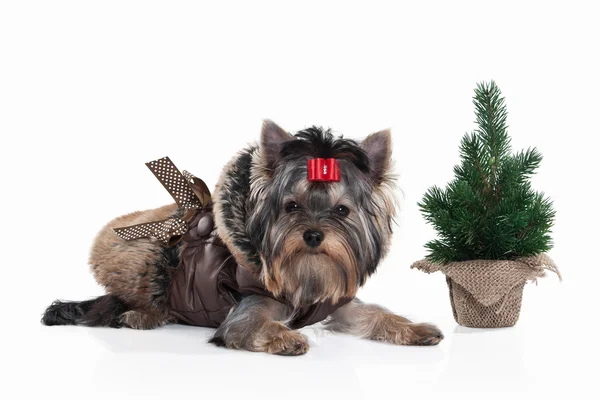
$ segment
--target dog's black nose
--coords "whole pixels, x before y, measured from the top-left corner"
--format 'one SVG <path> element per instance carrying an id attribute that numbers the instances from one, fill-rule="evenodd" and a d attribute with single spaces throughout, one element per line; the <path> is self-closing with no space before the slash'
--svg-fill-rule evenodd
<path id="1" fill-rule="evenodd" d="M 324 235 L 322 231 L 316 230 L 308 230 L 304 232 L 303 237 L 304 240 L 309 246 L 314 247 L 318 247 L 322 242 L 324 238 Z"/>

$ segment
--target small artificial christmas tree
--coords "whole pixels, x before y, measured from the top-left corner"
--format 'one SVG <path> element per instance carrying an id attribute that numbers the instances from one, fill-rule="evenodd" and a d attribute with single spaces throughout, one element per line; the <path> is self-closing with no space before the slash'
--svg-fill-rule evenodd
<path id="1" fill-rule="evenodd" d="M 439 238 L 425 244 L 429 250 L 428 259 L 435 262 L 447 262 L 480 259 L 512 259 L 519 257 L 535 255 L 548 251 L 553 245 L 549 234 L 555 214 L 550 200 L 532 189 L 529 180 L 543 158 L 535 147 L 512 155 L 506 122 L 507 113 L 504 99 L 494 81 L 488 84 L 478 84 L 473 101 L 475 107 L 478 128 L 472 133 L 464 135 L 460 147 L 461 163 L 454 168 L 456 177 L 445 190 L 434 186 L 430 188 L 419 205 L 427 221 L 437 229 Z"/>
<path id="2" fill-rule="evenodd" d="M 477 129 L 463 137 L 460 147 L 461 163 L 454 168 L 455 177 L 444 190 L 435 186 L 428 190 L 419 206 L 427 221 L 435 227 L 439 237 L 427 243 L 428 254 L 425 260 L 418 262 L 412 266 L 426 272 L 443 271 L 447 277 L 455 319 L 460 324 L 479 327 L 511 326 L 518 320 L 521 302 L 522 289 L 526 281 L 542 276 L 545 268 L 558 272 L 554 264 L 544 253 L 553 247 L 550 232 L 555 214 L 551 201 L 541 193 L 533 190 L 529 181 L 542 160 L 541 154 L 534 148 L 512 154 L 506 123 L 507 115 L 505 100 L 494 81 L 477 85 L 473 102 L 475 106 Z"/>

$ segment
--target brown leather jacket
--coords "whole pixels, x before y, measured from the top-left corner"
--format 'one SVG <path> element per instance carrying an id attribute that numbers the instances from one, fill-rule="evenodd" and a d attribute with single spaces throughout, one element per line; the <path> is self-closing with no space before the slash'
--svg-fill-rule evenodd
<path id="1" fill-rule="evenodd" d="M 226 246 L 217 234 L 214 225 L 212 210 L 208 207 L 197 213 L 188 225 L 188 229 L 184 236 L 179 268 L 173 273 L 169 295 L 169 303 L 173 314 L 182 322 L 192 325 L 208 327 L 218 327 L 225 319 L 230 311 L 244 296 L 253 294 L 267 296 L 286 304 L 285 300 L 274 298 L 272 294 L 266 290 L 258 278 L 248 269 L 238 264 Z M 295 317 L 291 323 L 291 327 L 296 329 L 322 321 L 337 309 L 352 299 L 345 299 L 334 305 L 329 302 L 319 303 L 296 310 Z"/>

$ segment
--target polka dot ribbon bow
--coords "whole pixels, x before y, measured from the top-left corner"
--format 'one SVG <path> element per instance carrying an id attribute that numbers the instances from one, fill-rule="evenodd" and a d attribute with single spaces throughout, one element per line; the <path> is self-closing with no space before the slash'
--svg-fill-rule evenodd
<path id="1" fill-rule="evenodd" d="M 203 181 L 186 171 L 180 172 L 168 157 L 160 159 L 146 163 L 147 166 L 170 194 L 181 209 L 185 210 L 184 216 L 118 228 L 114 228 L 115 233 L 123 239 L 128 241 L 143 238 L 154 237 L 169 245 L 175 245 L 187 231 L 187 224 L 195 214 L 209 203 L 211 198 L 210 191 Z"/>

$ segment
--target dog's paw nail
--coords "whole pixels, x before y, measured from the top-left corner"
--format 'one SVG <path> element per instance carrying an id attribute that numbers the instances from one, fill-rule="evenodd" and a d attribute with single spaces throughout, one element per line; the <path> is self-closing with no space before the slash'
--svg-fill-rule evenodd
<path id="1" fill-rule="evenodd" d="M 412 328 L 414 336 L 411 344 L 418 345 L 427 346 L 436 345 L 440 343 L 444 339 L 444 335 L 442 333 L 436 326 L 429 324 L 413 324 Z"/>

